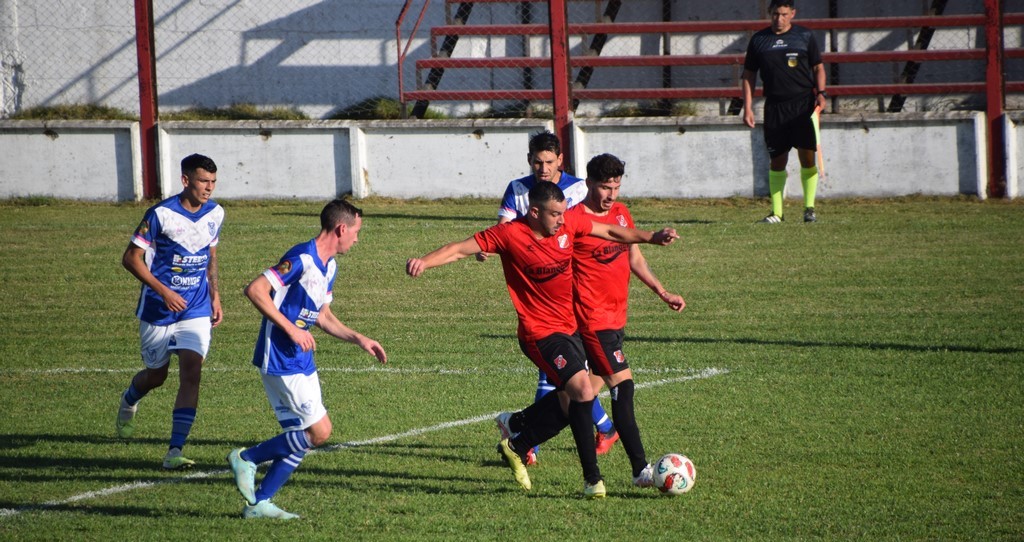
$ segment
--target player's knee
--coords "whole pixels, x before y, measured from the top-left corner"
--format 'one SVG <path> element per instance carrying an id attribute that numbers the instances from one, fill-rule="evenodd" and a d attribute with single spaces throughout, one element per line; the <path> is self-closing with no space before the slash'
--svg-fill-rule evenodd
<path id="1" fill-rule="evenodd" d="M 168 372 L 165 367 L 163 370 L 157 369 L 152 369 L 146 370 L 143 376 L 144 387 L 149 390 L 162 386 L 168 377 Z"/>
<path id="2" fill-rule="evenodd" d="M 333 428 L 330 419 L 326 416 L 307 430 L 307 435 L 312 446 L 315 447 L 325 444 L 328 440 L 331 434 Z"/>
<path id="3" fill-rule="evenodd" d="M 593 400 L 595 396 L 589 378 L 586 374 L 581 372 L 571 378 L 566 387 L 566 392 L 570 399 L 575 402 L 585 402 Z"/>

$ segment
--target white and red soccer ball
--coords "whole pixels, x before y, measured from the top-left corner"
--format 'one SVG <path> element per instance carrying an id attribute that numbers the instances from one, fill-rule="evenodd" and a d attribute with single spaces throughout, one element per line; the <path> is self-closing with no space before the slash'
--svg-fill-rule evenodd
<path id="1" fill-rule="evenodd" d="M 695 483 L 696 470 L 692 461 L 684 455 L 674 453 L 670 453 L 663 456 L 654 464 L 653 471 L 654 486 L 664 495 L 680 495 L 689 491 Z"/>

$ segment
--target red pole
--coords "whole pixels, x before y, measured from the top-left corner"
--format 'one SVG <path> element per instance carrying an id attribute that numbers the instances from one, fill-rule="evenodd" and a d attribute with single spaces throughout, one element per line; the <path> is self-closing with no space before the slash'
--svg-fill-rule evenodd
<path id="1" fill-rule="evenodd" d="M 572 152 L 572 132 L 568 36 L 568 27 L 566 5 L 566 0 L 549 0 L 549 10 L 553 99 L 555 130 L 561 141 L 564 170 L 573 173 Z"/>
<path id="2" fill-rule="evenodd" d="M 157 179 L 156 132 L 157 110 L 156 67 L 156 58 L 154 46 L 154 30 L 152 0 L 135 0 L 136 37 L 140 109 L 140 144 L 142 157 L 143 197 L 147 199 L 159 198 L 161 194 Z"/>
<path id="3" fill-rule="evenodd" d="M 1005 197 L 1006 181 L 1005 137 L 1003 128 L 1005 97 L 1004 90 L 1002 24 L 1002 8 L 1000 0 L 985 0 L 987 61 L 986 66 L 986 115 L 989 145 L 988 153 L 989 161 L 988 197 Z"/>

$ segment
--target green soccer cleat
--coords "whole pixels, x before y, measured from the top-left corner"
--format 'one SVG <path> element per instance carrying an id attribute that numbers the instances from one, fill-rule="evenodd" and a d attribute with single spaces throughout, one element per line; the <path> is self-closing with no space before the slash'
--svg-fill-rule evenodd
<path id="1" fill-rule="evenodd" d="M 227 460 L 233 473 L 237 489 L 245 499 L 248 505 L 256 505 L 255 490 L 255 475 L 257 467 L 253 462 L 243 459 L 240 454 L 245 449 L 240 448 L 230 451 L 227 457 Z"/>
<path id="2" fill-rule="evenodd" d="M 523 458 L 517 453 L 510 448 L 508 439 L 504 439 L 499 442 L 497 449 L 498 452 L 512 471 L 516 480 L 524 490 L 530 491 L 532 485 Z"/>
<path id="3" fill-rule="evenodd" d="M 171 448 L 165 457 L 162 465 L 164 469 L 171 470 L 183 470 L 192 468 L 196 463 L 194 461 L 183 456 L 180 448 Z"/>
<path id="4" fill-rule="evenodd" d="M 242 517 L 246 519 L 266 518 L 284 520 L 299 519 L 300 516 L 283 510 L 274 504 L 268 498 L 253 505 L 247 505 L 243 508 Z"/>
<path id="5" fill-rule="evenodd" d="M 593 484 L 584 483 L 584 497 L 591 500 L 605 498 L 606 496 L 606 489 L 602 479 Z"/>
<path id="6" fill-rule="evenodd" d="M 128 406 L 122 398 L 116 421 L 116 433 L 118 437 L 127 439 L 132 437 L 135 429 L 134 422 L 134 417 L 137 411 L 138 405 Z"/>

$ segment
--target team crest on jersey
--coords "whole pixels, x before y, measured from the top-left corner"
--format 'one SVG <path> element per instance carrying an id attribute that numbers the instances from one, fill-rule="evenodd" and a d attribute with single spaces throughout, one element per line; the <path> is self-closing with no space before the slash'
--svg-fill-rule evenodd
<path id="1" fill-rule="evenodd" d="M 556 368 L 560 370 L 564 369 L 567 363 L 565 359 L 562 355 L 559 355 L 553 362 Z"/>
<path id="2" fill-rule="evenodd" d="M 621 350 L 616 350 L 613 354 L 614 357 L 617 363 L 621 365 L 621 364 L 625 363 L 625 359 L 623 354 Z"/>
<path id="3" fill-rule="evenodd" d="M 798 53 L 787 53 L 787 63 L 788 67 L 792 68 L 797 67 L 798 63 Z"/>
<path id="4" fill-rule="evenodd" d="M 143 220 L 139 225 L 136 231 L 136 235 L 141 236 L 145 236 L 149 231 L 150 227 L 147 220 Z"/>
<path id="5" fill-rule="evenodd" d="M 291 269 L 292 265 L 289 260 L 284 260 L 277 265 L 274 269 L 276 270 L 279 275 L 285 275 L 289 273 Z"/>
<path id="6" fill-rule="evenodd" d="M 564 235 L 561 235 L 557 238 L 558 246 L 563 249 L 567 248 L 568 246 L 568 235 L 566 234 L 562 234 Z"/>
<path id="7" fill-rule="evenodd" d="M 627 222 L 624 216 L 620 214 L 616 218 L 619 225 L 623 227 L 627 227 Z"/>
<path id="8" fill-rule="evenodd" d="M 211 237 L 216 235 L 216 226 L 215 222 L 211 221 L 207 222 L 209 233 Z"/>

